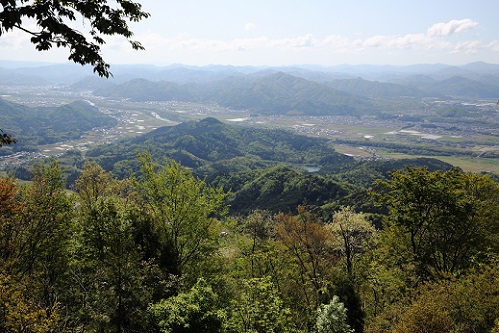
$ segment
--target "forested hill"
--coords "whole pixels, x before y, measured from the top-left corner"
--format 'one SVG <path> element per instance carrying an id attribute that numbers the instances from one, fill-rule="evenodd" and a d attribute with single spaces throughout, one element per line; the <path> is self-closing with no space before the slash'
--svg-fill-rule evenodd
<path id="1" fill-rule="evenodd" d="M 191 169 L 194 174 L 213 186 L 220 186 L 231 195 L 227 197 L 231 213 L 236 214 L 244 214 L 256 209 L 263 209 L 274 212 L 284 212 L 295 211 L 298 206 L 304 202 L 319 207 L 340 201 L 346 204 L 363 207 L 367 187 L 371 185 L 374 179 L 386 177 L 388 172 L 402 168 L 406 165 L 418 166 L 427 165 L 433 170 L 446 170 L 452 166 L 435 160 L 406 160 L 399 163 L 365 163 L 356 161 L 351 157 L 336 152 L 330 142 L 325 139 L 294 134 L 288 131 L 251 128 L 225 124 L 214 118 L 206 118 L 199 121 L 190 121 L 174 126 L 166 126 L 138 137 L 125 139 L 117 143 L 95 147 L 86 152 L 86 157 L 92 159 L 119 178 L 126 178 L 139 173 L 140 163 L 137 157 L 137 153 L 149 152 L 155 160 L 159 161 L 163 158 L 172 159 Z M 321 169 L 319 173 L 306 172 L 307 167 Z"/>
<path id="2" fill-rule="evenodd" d="M 320 166 L 335 164 L 339 165 L 351 162 L 353 158 L 337 153 L 327 140 L 297 135 L 288 131 L 238 127 L 225 124 L 213 118 L 207 118 L 200 121 L 191 121 L 170 127 L 163 127 L 139 137 L 126 139 L 114 144 L 96 147 L 87 152 L 87 156 L 96 159 L 106 170 L 113 170 L 115 174 L 121 177 L 127 177 L 136 170 L 136 151 L 148 151 L 156 158 L 166 157 L 177 160 L 184 166 L 195 169 L 205 174 L 221 171 L 238 171 L 247 170 L 279 164 Z"/>
<path id="3" fill-rule="evenodd" d="M 337 90 L 326 85 L 290 75 L 282 72 L 264 75 L 229 77 L 221 80 L 199 84 L 186 84 L 182 85 L 165 81 L 153 82 L 142 79 L 135 79 L 122 84 L 95 91 L 94 94 L 111 98 L 130 98 L 137 101 L 153 100 L 158 101 L 172 100 L 193 102 L 214 103 L 226 107 L 237 109 L 250 110 L 256 113 L 267 114 L 314 115 L 360 114 L 374 111 L 367 98 L 353 95 Z"/>
<path id="4" fill-rule="evenodd" d="M 405 86 L 401 84 L 387 83 L 389 82 L 370 81 L 360 78 L 353 79 L 343 79 L 325 82 L 325 84 L 332 88 L 342 91 L 361 96 L 367 96 L 371 98 L 386 98 L 404 96 L 418 97 L 431 96 L 435 94 L 416 87 L 409 86 Z"/>
<path id="5" fill-rule="evenodd" d="M 34 108 L 10 102 L 0 99 L 0 123 L 4 131 L 18 138 L 19 143 L 12 147 L 19 150 L 25 149 L 27 145 L 37 145 L 58 142 L 69 139 L 77 138 L 86 132 L 96 127 L 109 127 L 117 125 L 117 121 L 113 118 L 100 112 L 96 107 L 91 105 L 85 101 L 77 101 L 57 107 L 40 107 Z"/>

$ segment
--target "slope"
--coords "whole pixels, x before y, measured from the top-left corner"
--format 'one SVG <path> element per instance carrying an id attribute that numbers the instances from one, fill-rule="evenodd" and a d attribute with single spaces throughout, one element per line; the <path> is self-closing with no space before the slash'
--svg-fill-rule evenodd
<path id="1" fill-rule="evenodd" d="M 126 139 L 114 144 L 92 148 L 86 155 L 97 160 L 106 170 L 113 170 L 115 174 L 121 177 L 126 177 L 137 170 L 135 152 L 147 150 L 157 159 L 165 157 L 174 159 L 198 173 L 206 176 L 219 172 L 239 171 L 280 164 L 295 165 L 318 165 L 342 164 L 350 162 L 351 158 L 336 152 L 327 140 L 298 135 L 287 131 L 237 127 L 225 124 L 213 118 L 207 118 L 200 121 L 191 121 L 170 127 L 163 127 L 139 137 Z"/>
<path id="2" fill-rule="evenodd" d="M 235 109 L 249 110 L 253 112 L 270 115 L 275 114 L 300 115 L 315 115 L 360 114 L 373 111 L 369 99 L 349 94 L 329 87 L 323 84 L 296 77 L 282 72 L 265 75 L 251 75 L 231 77 L 212 82 L 183 84 L 183 85 L 165 81 L 153 82 L 141 79 L 132 80 L 123 84 L 94 92 L 94 94 L 110 98 L 128 98 L 138 101 L 162 101 L 173 100 L 189 102 L 211 103 Z"/>

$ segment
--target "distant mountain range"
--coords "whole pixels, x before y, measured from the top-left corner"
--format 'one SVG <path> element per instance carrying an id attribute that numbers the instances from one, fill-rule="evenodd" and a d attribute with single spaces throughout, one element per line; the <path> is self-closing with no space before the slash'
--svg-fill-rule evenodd
<path id="1" fill-rule="evenodd" d="M 77 91 L 90 91 L 97 95 L 117 99 L 125 98 L 140 101 L 164 101 L 171 100 L 217 104 L 234 109 L 242 109 L 261 114 L 316 115 L 361 114 L 378 112 L 371 98 L 424 97 L 486 98 L 499 99 L 499 65 L 478 62 L 462 66 L 433 65 L 393 66 L 376 66 L 372 65 L 323 67 L 313 66 L 289 67 L 255 67 L 211 66 L 199 67 L 176 65 L 161 67 L 138 65 L 117 65 L 112 67 L 114 78 L 107 80 L 90 75 L 90 68 L 73 66 L 69 64 L 34 67 L 2 68 L 0 63 L 0 85 L 44 85 L 56 83 Z"/>
<path id="2" fill-rule="evenodd" d="M 199 83 L 223 79 L 228 77 L 252 75 L 266 75 L 277 72 L 283 72 L 312 81 L 325 82 L 340 79 L 356 78 L 360 77 L 366 80 L 373 81 L 387 82 L 402 77 L 416 75 L 427 75 L 435 79 L 440 80 L 455 76 L 460 76 L 475 79 L 482 75 L 499 76 L 499 64 L 493 64 L 482 62 L 475 62 L 460 66 L 456 66 L 441 64 L 423 64 L 404 66 L 382 65 L 338 65 L 330 67 L 309 65 L 280 67 L 260 66 L 236 66 L 212 65 L 199 67 L 177 64 L 167 66 L 141 65 L 112 65 L 111 70 L 114 76 L 108 80 L 115 83 L 121 83 L 137 78 L 141 78 L 151 81 L 167 81 L 181 84 L 188 83 Z M 84 67 L 71 63 L 59 64 L 31 63 L 0 61 L 0 77 L 11 77 L 16 75 L 37 76 L 53 84 L 72 84 L 88 76 L 94 76 L 91 67 Z"/>
<path id="3" fill-rule="evenodd" d="M 166 101 L 171 100 L 204 103 L 213 103 L 233 109 L 246 110 L 261 114 L 313 115 L 336 114 L 356 114 L 370 112 L 372 108 L 367 98 L 340 91 L 323 84 L 293 76 L 282 72 L 265 75 L 229 77 L 221 80 L 204 83 L 179 84 L 165 81 L 153 82 L 142 79 L 131 80 L 120 85 L 110 86 L 94 91 L 95 95 L 116 99 L 127 98 L 137 101 Z"/>
<path id="4" fill-rule="evenodd" d="M 219 80 L 196 83 L 181 83 L 166 81 L 155 82 L 142 79 L 136 79 L 117 85 L 101 86 L 93 90 L 93 94 L 116 99 L 129 98 L 136 101 L 162 101 L 173 100 L 190 102 L 213 103 L 229 108 L 247 110 L 261 114 L 312 115 L 351 115 L 379 112 L 370 100 L 374 98 L 425 97 L 487 98 L 496 99 L 499 95 L 499 76 L 474 73 L 468 76 L 450 76 L 441 74 L 437 76 L 414 74 L 392 78 L 390 82 L 372 81 L 360 78 L 326 80 L 323 75 L 319 81 L 314 81 L 310 74 L 308 79 L 282 72 L 273 72 L 268 74 L 256 73 L 229 77 Z M 72 86 L 75 89 L 84 89 L 83 81 Z"/>

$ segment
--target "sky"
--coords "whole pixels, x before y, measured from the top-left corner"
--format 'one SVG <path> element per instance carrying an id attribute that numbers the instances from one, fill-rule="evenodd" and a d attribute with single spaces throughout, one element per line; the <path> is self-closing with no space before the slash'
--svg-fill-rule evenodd
<path id="1" fill-rule="evenodd" d="M 143 9 L 151 14 L 150 18 L 130 25 L 135 34 L 133 39 L 139 40 L 147 50 L 135 52 L 123 38 L 109 37 L 102 53 L 106 61 L 112 64 L 149 64 L 158 65 L 181 64 L 202 66 L 211 64 L 245 66 L 277 66 L 310 65 L 332 66 L 346 64 L 377 64 L 382 65 L 441 64 L 458 65 L 479 61 L 499 64 L 499 0 L 489 0 L 309 0 L 305 1 L 291 0 L 134 0 L 142 3 Z M 37 52 L 30 43 L 29 36 L 19 31 L 0 36 L 0 60 L 59 62 L 67 61 L 68 51 L 63 49 L 53 49 L 47 52 Z"/>

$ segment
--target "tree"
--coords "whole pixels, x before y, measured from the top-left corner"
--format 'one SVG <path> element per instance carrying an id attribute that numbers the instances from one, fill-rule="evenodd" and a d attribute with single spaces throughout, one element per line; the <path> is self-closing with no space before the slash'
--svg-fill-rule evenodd
<path id="1" fill-rule="evenodd" d="M 130 43 L 133 49 L 139 50 L 144 48 L 139 41 L 130 40 L 133 34 L 126 21 L 137 22 L 151 15 L 143 11 L 141 4 L 126 0 L 109 1 L 105 0 L 63 1 L 28 1 L 0 0 L 1 9 L 0 16 L 0 36 L 17 28 L 31 35 L 31 41 L 39 51 L 50 50 L 53 46 L 69 48 L 69 60 L 82 65 L 91 64 L 100 76 L 110 77 L 109 66 L 104 60 L 101 54 L 101 47 L 105 42 L 105 36 L 117 35 L 125 37 Z M 71 27 L 71 22 L 78 20 L 89 21 L 89 39 L 81 32 Z M 23 19 L 35 19 L 38 30 L 31 30 L 23 23 Z"/>
<path id="2" fill-rule="evenodd" d="M 273 283 L 269 277 L 245 279 L 239 289 L 240 294 L 232 302 L 232 311 L 228 323 L 228 332 L 241 333 L 285 333 L 294 331 L 294 326 L 290 317 L 290 310 L 284 307 L 284 303 L 278 294 Z"/>
<path id="3" fill-rule="evenodd" d="M 497 247 L 497 228 L 499 224 L 499 216 L 496 208 L 499 201 L 499 185 L 487 176 L 467 173 L 454 169 L 444 172 L 430 172 L 425 168 L 407 168 L 405 172 L 397 171 L 391 175 L 391 179 L 385 182 L 378 182 L 375 197 L 388 208 L 389 214 L 385 220 L 382 243 L 391 248 L 391 255 L 397 258 L 397 265 L 409 268 L 414 267 L 416 277 L 424 280 L 433 279 L 461 272 L 486 253 Z"/>
<path id="4" fill-rule="evenodd" d="M 302 294 L 302 298 L 299 302 L 306 305 L 309 311 L 316 308 L 321 303 L 323 295 L 329 282 L 328 278 L 334 259 L 332 256 L 332 249 L 330 240 L 331 236 L 325 229 L 324 223 L 315 215 L 308 210 L 306 206 L 298 206 L 299 215 L 297 217 L 286 214 L 279 214 L 276 218 L 278 222 L 277 227 L 277 234 L 292 262 L 295 266 L 293 277 L 296 285 L 294 289 L 299 290 Z"/>
<path id="5" fill-rule="evenodd" d="M 61 301 L 65 300 L 65 280 L 68 265 L 68 243 L 71 233 L 68 227 L 73 205 L 69 196 L 65 193 L 60 170 L 56 162 L 48 166 L 42 165 L 33 170 L 34 176 L 32 184 L 19 187 L 12 181 L 7 179 L 0 179 L 0 199 L 2 203 L 0 210 L 0 277 L 0 332 L 56 332 L 56 326 L 64 326 L 64 312 L 60 306 Z"/>
<path id="6" fill-rule="evenodd" d="M 89 209 L 95 204 L 99 197 L 103 197 L 111 194 L 112 184 L 116 182 L 112 178 L 111 174 L 107 173 L 95 161 L 86 161 L 83 166 L 83 169 L 79 178 L 75 181 L 74 188 L 78 194 L 80 199 L 79 202 L 85 207 Z"/>
<path id="7" fill-rule="evenodd" d="M 373 242 L 376 232 L 375 228 L 368 222 L 363 214 L 355 213 L 351 207 L 342 207 L 339 211 L 334 214 L 332 223 L 328 226 L 335 237 L 337 247 L 345 261 L 345 265 L 347 273 L 350 278 L 355 278 L 354 268 L 359 257 Z"/>
<path id="8" fill-rule="evenodd" d="M 116 180 L 94 162 L 86 162 L 80 176 L 75 183 L 75 190 L 78 196 L 72 251 L 71 274 L 72 311 L 81 330 L 128 332 L 144 332 L 147 306 L 155 300 L 154 295 L 160 291 L 167 290 L 165 279 L 155 263 L 145 256 L 137 239 L 140 211 L 136 203 L 137 197 L 130 180 Z"/>
<path id="9" fill-rule="evenodd" d="M 452 320 L 448 310 L 431 295 L 423 295 L 417 302 L 413 303 L 407 311 L 403 314 L 401 319 L 396 326 L 393 332 L 400 333 L 425 332 L 452 332 L 453 321 Z"/>
<path id="10" fill-rule="evenodd" d="M 23 207 L 22 203 L 18 200 L 19 190 L 14 179 L 0 178 L 0 221 L 1 219 L 0 228 L 0 260 L 9 260 L 16 255 L 17 246 L 22 233 L 22 229 L 18 220 L 19 216 L 18 215 L 21 211 Z"/>
<path id="11" fill-rule="evenodd" d="M 143 200 L 140 204 L 144 210 L 143 214 L 145 222 L 149 225 L 149 236 L 157 241 L 157 251 L 162 253 L 152 253 L 154 249 L 147 249 L 151 254 L 169 262 L 170 273 L 180 276 L 190 268 L 192 272 L 196 271 L 196 264 L 205 259 L 215 250 L 215 242 L 218 237 L 218 233 L 214 233 L 215 218 L 226 215 L 225 194 L 221 188 L 211 188 L 203 181 L 199 180 L 192 175 L 190 171 L 174 161 L 165 161 L 165 165 L 159 167 L 153 160 L 148 153 L 138 157 L 143 165 L 141 169 L 144 179 L 136 184 L 138 191 L 141 195 Z"/>
<path id="12" fill-rule="evenodd" d="M 9 145 L 17 142 L 18 141 L 14 138 L 13 138 L 11 134 L 5 133 L 0 128 L 0 147 L 1 147 L 6 144 Z"/>
<path id="13" fill-rule="evenodd" d="M 20 332 L 27 333 L 61 332 L 61 327 L 60 323 L 62 313 L 59 304 L 45 305 L 38 297 L 38 293 L 42 288 L 38 280 L 28 277 L 24 277 L 16 274 L 12 275 L 6 273 L 0 263 L 0 331 L 8 333 Z"/>
<path id="14" fill-rule="evenodd" d="M 489 265 L 483 265 L 478 269 L 474 269 L 457 279 L 443 280 L 421 285 L 414 294 L 410 306 L 400 307 L 403 311 L 394 322 L 395 328 L 392 332 L 402 333 L 417 332 L 491 332 L 496 327 L 499 316 L 499 267 L 496 260 Z"/>
<path id="15" fill-rule="evenodd" d="M 249 275 L 252 277 L 260 277 L 270 275 L 274 275 L 277 258 L 274 239 L 275 239 L 275 226 L 271 215 L 267 212 L 258 210 L 253 212 L 242 221 L 242 233 L 247 237 L 243 237 L 239 246 L 241 249 L 241 254 L 248 262 Z"/>
<path id="16" fill-rule="evenodd" d="M 322 304 L 317 310 L 317 315 L 315 327 L 317 333 L 352 333 L 355 331 L 351 329 L 347 322 L 347 310 L 344 306 L 344 304 L 340 302 L 338 296 L 333 296 L 332 300 L 327 304 Z"/>
<path id="17" fill-rule="evenodd" d="M 100 332 L 143 332 L 146 304 L 151 301 L 151 286 L 145 284 L 147 264 L 141 261 L 138 248 L 133 239 L 134 233 L 133 220 L 136 215 L 132 207 L 128 207 L 117 195 L 110 195 L 96 198 L 90 207 L 81 206 L 79 213 L 79 224 L 74 244 L 73 259 L 71 267 L 72 291 L 78 304 L 76 307 L 79 311 L 79 324 L 82 330 L 90 329 Z"/>
<path id="18" fill-rule="evenodd" d="M 0 180 L 0 199 L 2 203 L 0 211 L 0 258 L 6 261 L 15 263 L 11 268 L 13 273 L 18 273 L 27 275 L 36 274 L 43 276 L 44 281 L 48 283 L 47 288 L 57 279 L 65 267 L 66 253 L 66 247 L 69 236 L 68 227 L 68 222 L 71 216 L 72 202 L 69 196 L 65 193 L 61 170 L 56 162 L 52 162 L 49 166 L 41 165 L 33 169 L 34 176 L 32 184 L 17 188 L 14 181 L 6 179 Z"/>
<path id="19" fill-rule="evenodd" d="M 217 296 L 204 279 L 199 279 L 195 285 L 187 292 L 162 300 L 158 303 L 151 305 L 148 309 L 149 314 L 162 333 L 187 333 L 191 332 L 202 333 L 209 333 L 224 332 L 226 314 L 224 310 L 217 308 Z"/>

